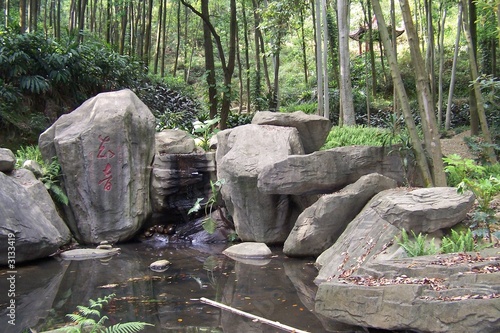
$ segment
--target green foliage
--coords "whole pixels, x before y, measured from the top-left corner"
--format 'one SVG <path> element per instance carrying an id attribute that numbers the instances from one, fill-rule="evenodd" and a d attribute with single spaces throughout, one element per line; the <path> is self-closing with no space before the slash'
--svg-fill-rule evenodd
<path id="1" fill-rule="evenodd" d="M 68 198 L 60 185 L 61 167 L 56 157 L 55 156 L 49 164 L 43 159 L 38 146 L 25 146 L 16 151 L 16 168 L 21 168 L 26 160 L 33 160 L 41 167 L 42 173 L 38 178 L 45 186 L 51 195 L 53 199 L 65 205 L 69 204 Z"/>
<path id="2" fill-rule="evenodd" d="M 193 134 L 196 138 L 197 144 L 206 151 L 210 151 L 210 140 L 213 135 L 217 133 L 218 130 L 213 127 L 217 124 L 220 120 L 219 116 L 215 118 L 204 121 L 200 121 L 198 120 L 193 123 Z"/>
<path id="3" fill-rule="evenodd" d="M 389 141 L 389 139 L 393 134 L 388 130 L 374 127 L 356 126 L 342 126 L 344 127 L 333 126 L 326 140 L 326 142 L 321 149 L 325 150 L 337 147 L 356 145 L 383 146 Z"/>
<path id="4" fill-rule="evenodd" d="M 491 207 L 491 203 L 495 195 L 500 194 L 500 180 L 498 177 L 498 173 L 499 166 L 491 166 L 487 168 L 477 164 L 473 161 L 469 159 L 462 159 L 457 155 L 453 155 L 444 159 L 445 165 L 445 172 L 449 175 L 450 183 L 457 187 L 457 192 L 462 193 L 466 191 L 470 191 L 475 195 L 478 205 L 473 215 L 474 225 L 471 227 L 477 227 L 482 224 L 487 226 L 488 236 L 492 243 L 492 224 L 498 223 L 495 214 L 495 210 Z M 486 174 L 487 169 L 490 172 L 495 172 L 495 174 Z"/>
<path id="5" fill-rule="evenodd" d="M 99 298 L 95 301 L 91 299 L 89 301 L 89 306 L 78 305 L 76 313 L 69 314 L 65 315 L 76 325 L 64 328 L 62 329 L 69 333 L 80 333 L 84 332 L 93 333 L 132 333 L 141 331 L 147 326 L 155 326 L 151 324 L 143 322 L 137 322 L 119 323 L 105 328 L 105 322 L 109 317 L 101 315 L 101 311 L 104 305 L 108 304 L 111 299 L 116 295 L 114 293 L 103 298 Z"/>
<path id="6" fill-rule="evenodd" d="M 254 113 L 245 113 L 237 114 L 239 113 L 230 112 L 228 116 L 227 124 L 227 128 L 232 128 L 243 125 L 248 124 L 250 124 L 254 115 Z"/>
<path id="7" fill-rule="evenodd" d="M 466 232 L 462 231 L 458 232 L 452 229 L 450 235 L 442 238 L 441 248 L 440 252 L 445 254 L 448 253 L 466 252 L 475 251 L 479 249 L 474 239 L 472 231 L 469 228 Z"/>
<path id="8" fill-rule="evenodd" d="M 413 257 L 427 255 L 434 255 L 438 253 L 438 249 L 434 243 L 434 238 L 429 243 L 427 240 L 427 235 L 423 235 L 420 232 L 417 237 L 413 231 L 412 232 L 413 239 L 411 239 L 405 229 L 403 229 L 401 235 L 401 239 L 398 243 L 405 251 L 409 257 Z"/>
<path id="9" fill-rule="evenodd" d="M 288 113 L 299 111 L 301 111 L 307 114 L 317 114 L 318 110 L 318 107 L 317 102 L 310 102 L 308 103 L 303 103 L 293 104 L 281 107 L 280 111 Z"/>
<path id="10" fill-rule="evenodd" d="M 485 173 L 485 168 L 477 163 L 470 159 L 462 159 L 462 157 L 457 154 L 452 154 L 447 157 L 444 157 L 443 160 L 445 164 L 445 171 L 447 175 L 448 185 L 454 187 L 461 183 L 465 178 L 472 179 L 477 179 L 483 177 Z"/>
<path id="11" fill-rule="evenodd" d="M 203 228 L 210 234 L 214 233 L 217 227 L 217 223 L 211 216 L 213 209 L 218 206 L 219 200 L 221 187 L 225 184 L 225 179 L 220 179 L 216 181 L 210 181 L 211 190 L 211 194 L 206 203 L 202 203 L 203 198 L 198 198 L 192 208 L 188 211 L 188 215 L 197 212 L 202 209 L 203 204 L 205 207 L 205 218 L 202 223 Z"/>

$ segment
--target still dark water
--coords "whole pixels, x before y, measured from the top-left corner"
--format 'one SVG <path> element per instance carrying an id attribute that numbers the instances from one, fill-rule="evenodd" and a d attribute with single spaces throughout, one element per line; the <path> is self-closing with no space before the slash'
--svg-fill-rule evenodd
<path id="1" fill-rule="evenodd" d="M 101 312 L 109 317 L 108 324 L 132 321 L 143 321 L 155 325 L 142 332 L 216 332 L 237 333 L 284 332 L 278 329 L 202 303 L 198 300 L 203 297 L 229 305 L 240 310 L 310 332 L 367 332 L 361 329 L 331 322 L 314 313 L 314 296 L 317 288 L 312 282 L 317 273 L 312 260 L 292 259 L 283 255 L 279 249 L 272 249 L 274 255 L 271 259 L 249 263 L 233 260 L 220 253 L 227 245 L 205 245 L 201 246 L 160 243 L 130 243 L 119 245 L 122 253 L 108 260 L 67 261 L 54 258 L 17 267 L 16 282 L 16 326 L 9 325 L 6 309 L 9 301 L 6 290 L 8 291 L 7 270 L 0 270 L 0 332 L 29 332 L 29 327 L 39 332 L 60 327 L 69 322 L 65 315 L 74 312 L 78 305 L 89 305 L 88 300 L 116 293 L 115 297 Z M 172 264 L 169 269 L 160 273 L 151 271 L 148 264 L 161 259 L 168 259 Z"/>

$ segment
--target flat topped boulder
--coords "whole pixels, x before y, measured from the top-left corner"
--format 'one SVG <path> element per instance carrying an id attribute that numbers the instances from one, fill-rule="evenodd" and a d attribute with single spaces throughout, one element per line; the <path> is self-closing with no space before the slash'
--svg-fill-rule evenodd
<path id="1" fill-rule="evenodd" d="M 62 116 L 39 137 L 39 146 L 44 158 L 49 160 L 56 155 L 61 166 L 66 193 L 69 199 L 68 224 L 76 239 L 81 243 L 96 244 L 104 240 L 115 242 L 128 240 L 137 232 L 151 213 L 149 197 L 151 166 L 154 153 L 155 118 L 145 104 L 129 89 L 101 94 L 88 100 L 71 113 Z"/>
<path id="2" fill-rule="evenodd" d="M 69 260 L 82 260 L 95 259 L 111 257 L 120 253 L 120 248 L 113 248 L 111 249 L 76 249 L 70 250 L 63 252 L 59 255 L 62 259 Z"/>
<path id="3" fill-rule="evenodd" d="M 192 153 L 196 151 L 196 147 L 195 140 L 187 132 L 180 130 L 170 129 L 166 129 L 162 131 L 155 134 L 155 155 L 176 154 L 188 154 Z"/>
<path id="4" fill-rule="evenodd" d="M 401 157 L 395 153 L 389 154 L 390 148 L 367 146 L 352 146 L 335 148 L 306 155 L 291 155 L 266 166 L 258 176 L 258 187 L 261 192 L 271 194 L 286 194 L 301 195 L 315 193 L 331 193 L 357 181 L 360 177 L 372 173 L 377 173 L 393 179 L 400 184 L 405 183 L 406 177 Z"/>
<path id="5" fill-rule="evenodd" d="M 252 120 L 252 124 L 281 126 L 288 127 L 295 127 L 298 131 L 306 154 L 319 150 L 324 144 L 332 125 L 329 119 L 318 115 L 308 115 L 301 111 L 297 111 L 292 113 L 285 113 L 265 111 L 260 111 L 255 114 Z"/>
<path id="6" fill-rule="evenodd" d="M 246 242 L 234 245 L 224 250 L 222 253 L 230 257 L 240 258 L 245 259 L 265 259 L 271 257 L 272 253 L 268 246 L 264 243 L 254 242 Z"/>

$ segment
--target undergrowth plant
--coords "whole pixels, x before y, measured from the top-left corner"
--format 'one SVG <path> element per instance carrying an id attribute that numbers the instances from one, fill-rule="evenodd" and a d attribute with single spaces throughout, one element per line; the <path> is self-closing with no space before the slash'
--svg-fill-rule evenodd
<path id="1" fill-rule="evenodd" d="M 450 235 L 443 237 L 441 245 L 441 253 L 446 253 L 469 252 L 478 250 L 478 247 L 475 241 L 471 230 L 469 228 L 466 232 L 462 231 L 458 232 L 452 229 Z"/>
<path id="2" fill-rule="evenodd" d="M 495 210 L 491 205 L 495 195 L 500 194 L 500 180 L 497 174 L 487 174 L 485 170 L 498 170 L 495 168 L 486 168 L 469 159 L 463 159 L 457 155 L 453 155 L 444 159 L 446 172 L 453 185 L 457 187 L 457 192 L 462 193 L 466 191 L 470 191 L 474 194 L 478 204 L 473 214 L 473 219 L 474 223 L 471 227 L 476 228 L 482 225 L 485 226 L 490 242 L 493 242 L 492 235 L 492 225 L 498 222 L 495 215 Z"/>
<path id="3" fill-rule="evenodd" d="M 211 194 L 206 203 L 202 203 L 204 198 L 198 198 L 192 208 L 188 211 L 188 215 L 200 211 L 203 205 L 205 205 L 205 218 L 202 223 L 203 229 L 212 235 L 215 231 L 217 226 L 217 222 L 211 217 L 213 209 L 217 207 L 221 188 L 225 182 L 225 179 L 220 179 L 216 181 L 210 181 L 211 190 Z"/>
<path id="4" fill-rule="evenodd" d="M 16 151 L 16 168 L 21 168 L 28 159 L 34 161 L 41 167 L 42 173 L 38 179 L 43 183 L 51 195 L 53 199 L 67 206 L 69 202 L 68 198 L 60 185 L 61 167 L 56 157 L 53 157 L 52 161 L 48 163 L 43 159 L 38 146 L 25 146 Z"/>
<path id="5" fill-rule="evenodd" d="M 76 313 L 67 314 L 66 316 L 72 320 L 75 325 L 73 326 L 61 328 L 66 332 L 71 333 L 133 333 L 141 331 L 147 326 L 155 326 L 151 324 L 143 322 L 134 322 L 120 323 L 107 327 L 105 326 L 105 322 L 110 318 L 100 313 L 104 305 L 108 304 L 111 299 L 116 296 L 115 294 L 111 294 L 103 298 L 99 298 L 95 301 L 91 299 L 89 301 L 89 306 L 78 305 Z"/>
<path id="6" fill-rule="evenodd" d="M 219 116 L 215 118 L 204 121 L 197 120 L 193 124 L 194 129 L 193 130 L 193 134 L 198 145 L 206 151 L 210 150 L 210 140 L 213 135 L 217 133 L 217 129 L 212 128 L 217 124 L 220 120 Z"/>
<path id="7" fill-rule="evenodd" d="M 435 244 L 433 238 L 429 243 L 427 240 L 427 236 L 420 233 L 417 235 L 412 231 L 413 240 L 411 240 L 408 234 L 404 228 L 401 233 L 401 239 L 398 243 L 405 251 L 408 256 L 411 257 L 421 256 L 428 255 L 434 255 L 438 253 L 438 249 Z"/>
<path id="8" fill-rule="evenodd" d="M 321 149 L 321 150 L 325 150 L 338 147 L 356 145 L 379 146 L 384 146 L 390 141 L 389 138 L 393 135 L 390 130 L 375 127 L 355 126 L 334 126 L 329 133 L 325 143 Z"/>
<path id="9" fill-rule="evenodd" d="M 434 255 L 439 253 L 443 254 L 478 251 L 488 246 L 477 242 L 476 241 L 472 232 L 470 229 L 458 231 L 452 229 L 450 235 L 444 236 L 441 240 L 441 245 L 439 249 L 435 244 L 433 239 L 428 242 L 427 236 L 420 233 L 417 236 L 412 230 L 411 232 L 413 237 L 411 239 L 404 228 L 401 233 L 401 239 L 397 242 L 405 251 L 409 257 L 413 257 L 427 255 Z"/>

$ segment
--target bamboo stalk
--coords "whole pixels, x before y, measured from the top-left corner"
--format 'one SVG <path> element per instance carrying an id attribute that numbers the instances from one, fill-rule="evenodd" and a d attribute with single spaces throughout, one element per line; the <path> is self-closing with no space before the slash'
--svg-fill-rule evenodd
<path id="1" fill-rule="evenodd" d="M 282 330 L 287 332 L 298 333 L 309 333 L 309 332 L 297 329 L 287 325 L 282 324 L 276 321 L 272 321 L 268 319 L 254 315 L 232 307 L 212 300 L 203 297 L 199 299 L 203 303 L 211 305 L 230 312 L 249 318 L 256 322 L 261 322 Z"/>

